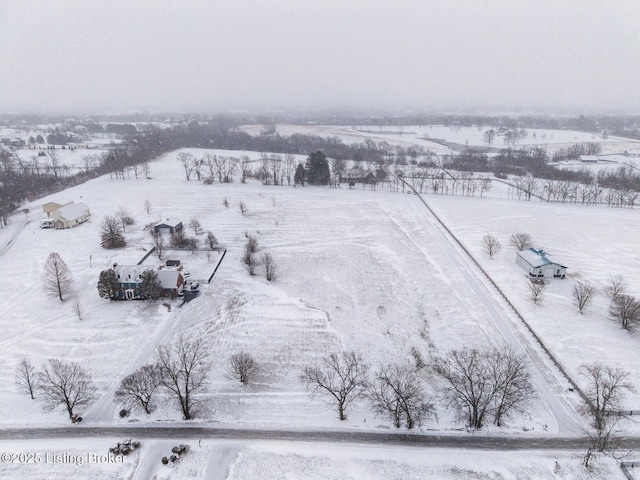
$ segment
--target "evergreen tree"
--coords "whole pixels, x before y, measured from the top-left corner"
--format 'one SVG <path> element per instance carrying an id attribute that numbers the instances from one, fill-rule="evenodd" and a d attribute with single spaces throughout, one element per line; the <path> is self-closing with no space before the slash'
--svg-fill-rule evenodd
<path id="1" fill-rule="evenodd" d="M 306 161 L 306 179 L 309 184 L 314 185 L 328 185 L 330 178 L 330 172 L 328 162 L 325 155 L 320 151 L 318 151 L 309 155 Z"/>
<path id="2" fill-rule="evenodd" d="M 97 288 L 99 292 L 99 297 L 104 298 L 113 299 L 115 296 L 115 292 L 118 286 L 117 276 L 113 269 L 108 269 L 100 272 Z"/>
<path id="3" fill-rule="evenodd" d="M 296 184 L 300 184 L 304 187 L 305 175 L 305 170 L 304 165 L 300 163 L 297 167 L 294 176 L 294 185 Z"/>
<path id="4" fill-rule="evenodd" d="M 149 300 L 154 300 L 160 297 L 162 293 L 162 287 L 156 272 L 152 270 L 145 270 L 141 275 L 141 282 L 140 289 L 142 298 Z"/>

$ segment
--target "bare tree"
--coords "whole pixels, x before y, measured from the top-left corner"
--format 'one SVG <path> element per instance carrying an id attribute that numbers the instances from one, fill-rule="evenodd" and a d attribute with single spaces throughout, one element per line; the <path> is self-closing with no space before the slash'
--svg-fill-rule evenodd
<path id="1" fill-rule="evenodd" d="M 70 419 L 74 420 L 75 408 L 89 404 L 94 398 L 95 390 L 90 374 L 82 368 L 78 362 L 67 362 L 57 359 L 49 359 L 38 375 L 38 389 L 43 395 L 42 400 L 46 411 L 51 411 L 61 406 L 66 409 Z"/>
<path id="2" fill-rule="evenodd" d="M 62 302 L 65 296 L 69 294 L 73 291 L 73 280 L 70 272 L 67 266 L 58 253 L 52 251 L 49 255 L 45 265 L 44 282 L 44 287 L 47 293 L 51 297 L 58 297 Z"/>
<path id="3" fill-rule="evenodd" d="M 493 394 L 493 387 L 487 365 L 483 362 L 484 354 L 478 350 L 465 348 L 461 350 L 452 350 L 443 358 L 437 360 L 435 366 L 436 373 L 446 380 L 449 386 L 446 394 L 450 405 L 456 412 L 459 418 L 464 418 L 468 427 L 479 429 L 484 425 L 485 416 L 492 406 Z"/>
<path id="4" fill-rule="evenodd" d="M 626 293 L 628 288 L 627 284 L 623 277 L 618 275 L 609 278 L 609 284 L 605 288 L 605 294 L 610 297 L 612 301 L 618 296 Z"/>
<path id="5" fill-rule="evenodd" d="M 485 193 L 491 190 L 491 188 L 492 184 L 490 179 L 482 179 L 480 185 L 480 196 L 482 197 L 484 193 Z"/>
<path id="6" fill-rule="evenodd" d="M 640 322 L 640 301 L 631 295 L 621 294 L 614 297 L 610 306 L 609 311 L 610 316 L 615 320 L 620 322 L 623 328 L 627 329 L 634 323 Z"/>
<path id="7" fill-rule="evenodd" d="M 482 241 L 483 250 L 488 254 L 489 258 L 493 258 L 496 253 L 501 249 L 501 244 L 495 236 L 489 234 L 485 234 Z"/>
<path id="8" fill-rule="evenodd" d="M 271 172 L 272 177 L 273 175 L 274 185 L 282 184 L 281 172 L 283 168 L 282 163 L 282 156 L 275 154 L 269 155 L 269 167 Z"/>
<path id="9" fill-rule="evenodd" d="M 484 140 L 488 145 L 492 144 L 494 140 L 496 135 L 494 130 L 492 129 L 488 129 L 490 130 L 485 131 L 483 136 Z"/>
<path id="10" fill-rule="evenodd" d="M 590 441 L 583 460 L 584 466 L 589 466 L 589 463 L 595 452 L 606 453 L 616 457 L 620 442 L 620 433 L 618 429 L 619 422 L 624 416 L 620 414 L 624 393 L 633 391 L 631 384 L 627 381 L 630 373 L 618 367 L 607 366 L 600 363 L 582 365 L 581 374 L 588 384 L 584 391 L 586 398 L 584 409 L 590 418 L 591 430 L 588 436 Z"/>
<path id="11" fill-rule="evenodd" d="M 200 235 L 202 232 L 202 228 L 200 222 L 196 219 L 191 219 L 190 223 L 189 221 L 189 225 L 193 230 L 195 235 Z"/>
<path id="12" fill-rule="evenodd" d="M 175 395 L 185 420 L 192 419 L 194 414 L 193 409 L 193 396 L 204 389 L 206 379 L 210 365 L 208 361 L 209 353 L 207 345 L 202 337 L 190 338 L 181 334 L 173 344 L 160 346 L 157 351 L 158 365 L 160 369 L 162 385 Z"/>
<path id="13" fill-rule="evenodd" d="M 161 233 L 152 230 L 150 232 L 155 250 L 156 255 L 157 255 L 159 260 L 162 260 L 164 253 L 166 249 L 166 244 L 164 238 Z"/>
<path id="14" fill-rule="evenodd" d="M 246 205 L 242 200 L 239 204 L 239 207 L 242 215 L 244 216 L 247 214 L 248 210 Z"/>
<path id="15" fill-rule="evenodd" d="M 259 370 L 259 365 L 251 354 L 243 351 L 243 352 L 238 353 L 231 356 L 229 362 L 230 363 L 229 368 L 228 375 L 233 379 L 239 380 L 243 384 L 247 385 Z"/>
<path id="16" fill-rule="evenodd" d="M 522 251 L 532 247 L 533 245 L 531 236 L 527 233 L 515 233 L 511 235 L 510 240 L 511 245 L 518 251 Z"/>
<path id="17" fill-rule="evenodd" d="M 149 415 L 154 409 L 152 401 L 154 395 L 160 385 L 162 380 L 159 367 L 156 365 L 147 364 L 126 377 L 121 382 L 115 393 L 114 401 L 119 401 L 125 404 L 129 408 L 139 408 Z"/>
<path id="18" fill-rule="evenodd" d="M 84 317 L 84 309 L 80 301 L 78 296 L 77 295 L 73 297 L 72 305 L 72 309 L 74 313 L 77 317 L 79 321 L 82 321 Z"/>
<path id="19" fill-rule="evenodd" d="M 178 161 L 182 164 L 186 179 L 188 182 L 193 171 L 195 158 L 192 154 L 184 152 L 179 152 L 177 156 Z"/>
<path id="20" fill-rule="evenodd" d="M 255 275 L 255 271 L 257 264 L 255 257 L 258 247 L 258 242 L 256 237 L 249 235 L 247 238 L 247 242 L 245 245 L 245 252 L 242 258 L 243 262 L 248 266 L 250 275 Z"/>
<path id="21" fill-rule="evenodd" d="M 296 167 L 295 160 L 295 156 L 292 154 L 286 154 L 284 162 L 284 175 L 287 179 L 287 185 L 291 186 L 291 181 Z"/>
<path id="22" fill-rule="evenodd" d="M 530 380 L 530 374 L 527 368 L 525 356 L 516 354 L 512 349 L 508 348 L 504 350 L 493 349 L 486 356 L 493 386 L 494 394 L 492 411 L 494 418 L 494 423 L 498 426 L 502 426 L 504 420 L 512 411 L 516 411 L 531 397 L 533 390 Z"/>
<path id="23" fill-rule="evenodd" d="M 124 207 L 120 207 L 117 213 L 116 212 L 116 217 L 120 223 L 123 232 L 126 233 L 126 227 L 134 224 L 135 222 L 129 211 Z"/>
<path id="24" fill-rule="evenodd" d="M 58 177 L 58 173 L 61 168 L 61 164 L 60 159 L 56 150 L 49 150 L 47 153 L 48 156 L 49 168 L 54 174 L 55 177 Z"/>
<path id="25" fill-rule="evenodd" d="M 248 177 L 251 173 L 252 169 L 251 168 L 251 161 L 249 157 L 245 155 L 244 155 L 240 157 L 240 161 L 239 166 L 240 164 L 241 178 L 241 183 L 246 183 L 247 176 Z"/>
<path id="26" fill-rule="evenodd" d="M 265 277 L 269 283 L 277 279 L 276 265 L 275 261 L 272 256 L 268 253 L 264 253 L 261 258 L 261 261 L 264 268 L 265 273 Z"/>
<path id="27" fill-rule="evenodd" d="M 131 166 L 131 171 L 133 171 L 135 178 L 138 179 L 142 172 L 142 165 L 138 163 L 133 163 Z"/>
<path id="28" fill-rule="evenodd" d="M 428 400 L 425 392 L 413 368 L 406 364 L 397 364 L 388 366 L 376 374 L 374 381 L 367 390 L 367 396 L 377 414 L 390 417 L 395 427 L 400 428 L 403 422 L 409 430 L 417 425 L 422 425 L 425 420 L 433 415 L 434 408 L 432 403 Z"/>
<path id="29" fill-rule="evenodd" d="M 151 203 L 147 198 L 144 203 L 144 207 L 147 214 L 150 214 L 152 209 L 152 207 Z"/>
<path id="30" fill-rule="evenodd" d="M 215 249 L 218 244 L 218 241 L 214 234 L 210 231 L 208 231 L 207 234 L 206 239 L 206 243 L 211 250 Z"/>
<path id="31" fill-rule="evenodd" d="M 103 248 L 110 249 L 121 248 L 126 246 L 126 241 L 124 237 L 124 232 L 120 223 L 114 216 L 105 216 L 102 221 L 100 227 L 101 241 L 101 245 Z"/>
<path id="32" fill-rule="evenodd" d="M 188 247 L 188 239 L 186 235 L 184 230 L 180 229 L 181 230 L 176 230 L 171 234 L 170 238 L 171 246 L 179 248 L 183 248 Z"/>
<path id="33" fill-rule="evenodd" d="M 202 172 L 204 168 L 205 164 L 205 158 L 198 159 L 194 157 L 193 159 L 192 157 L 192 170 L 194 174 L 195 172 L 196 178 L 199 182 L 200 181 L 202 177 Z"/>
<path id="34" fill-rule="evenodd" d="M 541 303 L 543 299 L 546 286 L 543 279 L 537 280 L 539 279 L 530 279 L 527 283 L 528 290 L 529 292 L 529 296 L 533 303 L 537 305 Z"/>
<path id="35" fill-rule="evenodd" d="M 582 314 L 585 308 L 591 303 L 597 292 L 596 288 L 588 281 L 583 282 L 577 281 L 574 285 L 572 290 L 574 301 L 579 313 Z"/>
<path id="36" fill-rule="evenodd" d="M 37 378 L 37 374 L 34 366 L 33 366 L 28 358 L 23 358 L 16 368 L 15 383 L 18 390 L 19 391 L 30 395 L 31 399 L 35 399 L 35 392 L 38 387 Z"/>
<path id="37" fill-rule="evenodd" d="M 320 364 L 306 367 L 300 377 L 301 382 L 314 392 L 318 392 L 330 396 L 337 406 L 339 420 L 346 420 L 346 410 L 351 403 L 365 393 L 367 387 L 369 366 L 364 360 L 361 354 L 353 351 L 345 351 L 340 353 L 333 353 L 323 358 Z"/>

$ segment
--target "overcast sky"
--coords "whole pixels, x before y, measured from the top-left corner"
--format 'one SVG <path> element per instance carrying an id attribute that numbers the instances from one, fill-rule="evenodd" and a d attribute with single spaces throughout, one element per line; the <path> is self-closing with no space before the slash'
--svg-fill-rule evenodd
<path id="1" fill-rule="evenodd" d="M 0 0 L 0 110 L 24 112 L 85 112 L 180 111 L 213 112 L 255 108 L 374 108 L 490 107 L 529 106 L 640 110 L 640 6 L 637 0 L 437 0 L 312 0 L 175 0 L 111 0 L 107 1 L 63 0 Z"/>

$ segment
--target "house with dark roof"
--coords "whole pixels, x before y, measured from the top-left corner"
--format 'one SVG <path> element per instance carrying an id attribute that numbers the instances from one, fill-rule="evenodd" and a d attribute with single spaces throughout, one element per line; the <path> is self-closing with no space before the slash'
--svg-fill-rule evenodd
<path id="1" fill-rule="evenodd" d="M 529 248 L 529 249 L 517 252 L 516 263 L 522 267 L 528 274 L 532 278 L 565 278 L 566 274 L 567 266 L 554 259 L 542 249 Z"/>
<path id="2" fill-rule="evenodd" d="M 340 178 L 341 182 L 345 182 L 349 184 L 350 187 L 355 185 L 356 183 L 360 183 L 374 185 L 378 182 L 375 174 L 371 171 L 367 171 L 361 167 L 357 166 L 358 167 L 354 167 L 346 169 Z"/>
<path id="3" fill-rule="evenodd" d="M 163 233 L 172 234 L 178 231 L 182 230 L 183 226 L 182 222 L 176 219 L 172 219 L 168 219 L 160 221 L 154 225 L 154 233 L 158 233 L 162 234 Z"/>

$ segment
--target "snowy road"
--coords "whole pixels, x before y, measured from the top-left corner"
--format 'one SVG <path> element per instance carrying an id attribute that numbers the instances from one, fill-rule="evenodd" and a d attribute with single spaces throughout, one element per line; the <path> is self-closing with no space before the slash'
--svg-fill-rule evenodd
<path id="1" fill-rule="evenodd" d="M 165 427 L 153 426 L 101 427 L 77 426 L 47 428 L 3 429 L 0 433 L 0 440 L 21 440 L 42 439 L 109 438 L 120 439 L 125 438 L 166 440 L 171 439 L 192 440 L 192 444 L 197 444 L 197 440 L 220 440 L 295 441 L 324 443 L 329 442 L 356 443 L 374 445 L 397 445 L 450 448 L 468 448 L 494 450 L 569 449 L 582 449 L 587 445 L 588 439 L 577 436 L 541 436 L 533 434 L 511 435 L 486 435 L 478 433 L 423 434 L 364 432 L 320 430 L 302 430 L 230 428 L 184 425 L 174 425 Z M 625 437 L 622 441 L 621 448 L 628 449 L 640 449 L 640 437 Z M 222 450 L 218 459 L 211 460 L 216 465 L 226 465 L 228 455 Z"/>
<path id="2" fill-rule="evenodd" d="M 566 386 L 556 369 L 545 357 L 538 345 L 529 336 L 511 310 L 437 220 L 416 195 L 412 195 L 408 203 L 411 209 L 411 214 L 405 211 L 394 211 L 392 206 L 380 204 L 381 209 L 387 213 L 404 233 L 424 255 L 438 265 L 441 270 L 445 271 L 453 293 L 457 297 L 456 301 L 467 306 L 469 313 L 482 309 L 485 313 L 483 317 L 490 318 L 506 342 L 519 354 L 526 354 L 532 364 L 531 372 L 533 384 L 540 397 L 556 420 L 557 428 L 549 427 L 554 431 L 564 434 L 579 434 L 584 430 L 571 413 L 574 409 L 559 397 L 565 392 Z M 494 344 L 496 339 L 488 338 Z M 428 230 L 428 235 L 423 234 Z"/>
<path id="3" fill-rule="evenodd" d="M 15 241 L 17 238 L 27 225 L 31 223 L 31 220 L 25 220 L 21 225 L 17 227 L 16 231 L 11 235 L 11 237 L 0 246 L 0 256 L 5 254 L 13 246 Z"/>

